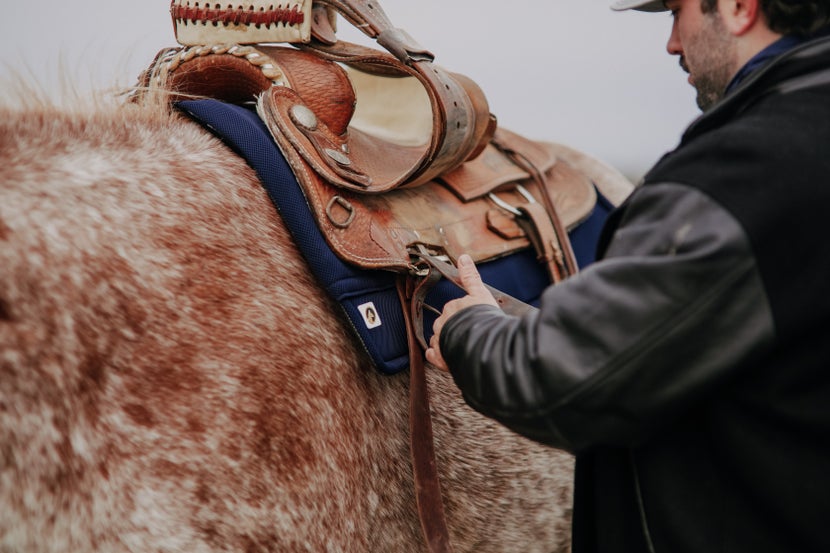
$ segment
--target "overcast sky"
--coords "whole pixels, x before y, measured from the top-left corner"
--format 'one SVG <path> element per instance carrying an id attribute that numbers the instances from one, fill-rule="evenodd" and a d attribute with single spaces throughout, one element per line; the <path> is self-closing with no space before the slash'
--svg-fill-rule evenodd
<path id="1" fill-rule="evenodd" d="M 698 115 L 692 90 L 674 58 L 664 51 L 672 19 L 666 14 L 620 13 L 609 10 L 610 0 L 380 0 L 390 18 L 436 55 L 436 61 L 450 70 L 466 74 L 481 85 L 501 126 L 531 137 L 565 143 L 605 160 L 635 178 L 640 176 L 666 151 L 675 146 L 683 129 Z M 0 84 L 15 70 L 49 90 L 59 90 L 61 67 L 78 89 L 85 90 L 130 84 L 161 48 L 175 45 L 168 0 L 49 0 L 7 1 L 0 22 Z M 349 25 L 341 20 L 341 30 Z"/>

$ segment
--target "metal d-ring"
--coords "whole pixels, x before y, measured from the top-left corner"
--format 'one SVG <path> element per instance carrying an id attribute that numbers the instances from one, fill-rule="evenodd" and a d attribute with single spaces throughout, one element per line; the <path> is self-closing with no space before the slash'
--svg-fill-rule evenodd
<path id="1" fill-rule="evenodd" d="M 356 212 L 352 204 L 341 196 L 336 195 L 331 198 L 326 207 L 326 214 L 330 222 L 335 226 L 342 229 L 347 228 L 354 220 Z M 348 213 L 346 220 L 341 222 L 336 220 L 333 214 L 332 209 L 335 204 L 346 210 Z"/>

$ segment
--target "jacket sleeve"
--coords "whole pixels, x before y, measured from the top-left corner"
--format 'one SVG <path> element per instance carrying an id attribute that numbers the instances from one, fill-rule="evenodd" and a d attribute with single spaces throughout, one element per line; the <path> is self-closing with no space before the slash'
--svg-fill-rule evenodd
<path id="1" fill-rule="evenodd" d="M 457 313 L 443 327 L 440 348 L 467 403 L 476 410 L 537 441 L 574 452 L 600 445 L 635 445 L 693 403 L 703 401 L 726 381 L 738 377 L 773 340 L 774 328 L 766 296 L 746 235 L 732 215 L 699 190 L 679 184 L 660 184 L 641 187 L 631 197 L 604 259 L 564 282 L 545 290 L 539 309 L 521 318 L 507 316 L 494 307 L 474 306 Z"/>

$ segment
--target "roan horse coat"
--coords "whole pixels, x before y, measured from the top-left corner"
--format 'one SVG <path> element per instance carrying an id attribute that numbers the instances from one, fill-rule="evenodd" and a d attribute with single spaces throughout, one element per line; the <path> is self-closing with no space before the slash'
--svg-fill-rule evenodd
<path id="1" fill-rule="evenodd" d="M 338 312 L 314 281 L 252 170 L 218 140 L 196 125 L 161 108 L 126 106 L 62 111 L 46 104 L 27 109 L 0 108 L 0 552 L 130 551 L 418 551 L 424 549 L 414 499 L 408 443 L 407 376 L 379 376 L 347 332 Z M 522 439 L 467 409 L 446 373 L 429 370 L 438 465 L 452 541 L 457 552 L 565 551 L 570 535 L 572 461 L 569 456 Z"/>

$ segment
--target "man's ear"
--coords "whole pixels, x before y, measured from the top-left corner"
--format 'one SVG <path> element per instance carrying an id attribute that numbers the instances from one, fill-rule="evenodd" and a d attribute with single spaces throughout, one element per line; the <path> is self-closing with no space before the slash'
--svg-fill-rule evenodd
<path id="1" fill-rule="evenodd" d="M 718 4 L 718 8 L 725 26 L 730 33 L 735 36 L 743 36 L 755 27 L 760 21 L 762 14 L 760 7 L 760 0 L 720 0 Z"/>

